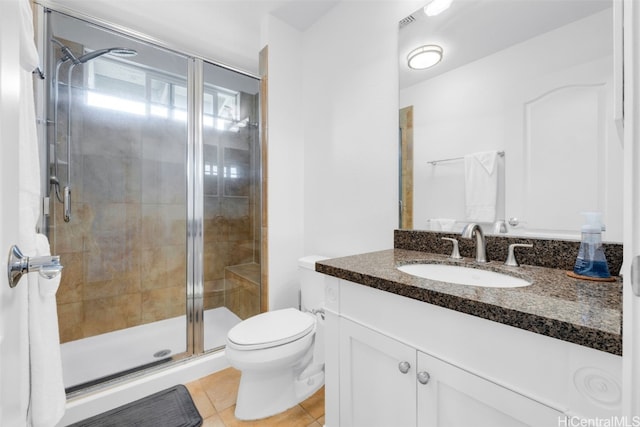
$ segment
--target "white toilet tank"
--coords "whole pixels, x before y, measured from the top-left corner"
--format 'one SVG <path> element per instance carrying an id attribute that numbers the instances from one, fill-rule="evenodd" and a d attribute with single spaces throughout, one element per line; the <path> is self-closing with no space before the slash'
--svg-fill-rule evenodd
<path id="1" fill-rule="evenodd" d="M 324 275 L 315 271 L 315 263 L 329 258 L 316 255 L 310 255 L 299 259 L 301 302 L 301 311 L 307 311 L 316 310 L 322 308 L 324 304 Z"/>

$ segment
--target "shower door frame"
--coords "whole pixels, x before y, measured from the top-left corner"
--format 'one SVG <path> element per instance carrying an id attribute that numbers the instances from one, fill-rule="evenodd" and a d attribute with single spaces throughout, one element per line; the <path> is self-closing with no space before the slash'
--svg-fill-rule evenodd
<path id="1" fill-rule="evenodd" d="M 204 184 L 203 167 L 204 155 L 203 124 L 204 66 L 205 62 L 254 79 L 260 83 L 261 77 L 181 49 L 137 31 L 75 11 L 64 6 L 45 0 L 35 0 L 37 20 L 36 33 L 38 52 L 48 52 L 48 32 L 46 15 L 51 11 L 68 16 L 164 50 L 183 57 L 187 62 L 188 117 L 187 121 L 186 202 L 186 272 L 186 352 L 170 355 L 168 361 L 159 365 L 134 367 L 125 373 L 117 373 L 115 378 L 102 381 L 67 394 L 67 398 L 84 395 L 125 381 L 168 368 L 184 361 L 220 351 L 225 347 L 204 349 L 204 281 L 203 254 Z M 40 118 L 47 117 L 47 101 L 50 97 L 51 84 L 42 84 L 36 92 L 37 113 Z M 47 153 L 43 161 L 43 168 L 49 168 L 49 142 L 47 138 L 47 120 L 40 119 L 37 124 L 42 152 Z M 49 172 L 43 175 L 44 197 L 50 197 Z M 43 214 L 40 229 L 48 234 L 48 215 Z M 263 147 L 259 147 L 260 159 L 259 164 L 263 163 Z M 260 299 L 264 301 L 263 286 L 260 290 Z M 261 269 L 265 258 L 264 249 L 261 258 Z M 258 127 L 258 141 L 262 132 Z M 264 204 L 264 194 L 260 199 Z"/>
<path id="2" fill-rule="evenodd" d="M 204 190 L 203 167 L 204 158 L 203 153 L 203 94 L 204 89 L 203 78 L 203 59 L 190 58 L 188 72 L 188 132 L 187 155 L 187 293 L 186 297 L 187 335 L 187 354 L 192 356 L 204 354 L 204 305 L 203 242 Z"/>

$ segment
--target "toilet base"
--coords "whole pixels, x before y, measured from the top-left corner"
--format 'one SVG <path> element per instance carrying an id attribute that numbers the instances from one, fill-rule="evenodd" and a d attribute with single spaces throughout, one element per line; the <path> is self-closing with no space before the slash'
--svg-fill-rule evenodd
<path id="1" fill-rule="evenodd" d="M 323 365 L 319 365 L 315 369 L 306 371 L 304 372 L 310 374 L 296 381 L 295 386 L 296 390 L 296 394 L 298 397 L 298 404 L 311 396 L 323 386 L 325 377 Z"/>
<path id="2" fill-rule="evenodd" d="M 287 372 L 279 372 L 243 371 L 240 380 L 235 412 L 235 417 L 240 420 L 255 420 L 275 415 L 293 407 L 309 397 L 324 385 L 324 369 L 320 365 L 315 372 L 305 371 L 299 379 L 294 378 L 294 373 L 291 369 Z"/>

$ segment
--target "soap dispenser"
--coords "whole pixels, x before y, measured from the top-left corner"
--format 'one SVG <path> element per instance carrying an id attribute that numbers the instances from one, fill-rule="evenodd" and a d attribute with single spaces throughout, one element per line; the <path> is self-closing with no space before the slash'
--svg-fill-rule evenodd
<path id="1" fill-rule="evenodd" d="M 602 214 L 599 212 L 583 212 L 586 222 L 581 228 L 581 242 L 578 255 L 575 264 L 573 272 L 567 272 L 571 277 L 588 280 L 605 281 L 616 281 L 611 277 L 602 245 L 602 240 L 601 233 L 604 229 L 601 218 Z"/>

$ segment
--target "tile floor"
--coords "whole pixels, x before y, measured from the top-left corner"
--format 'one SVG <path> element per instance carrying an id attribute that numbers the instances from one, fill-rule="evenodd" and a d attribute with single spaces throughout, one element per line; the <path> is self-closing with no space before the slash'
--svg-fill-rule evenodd
<path id="1" fill-rule="evenodd" d="M 324 387 L 302 403 L 280 414 L 259 421 L 241 421 L 236 419 L 234 415 L 235 405 L 240 376 L 240 371 L 233 368 L 228 368 L 185 385 L 190 392 L 196 406 L 204 420 L 203 427 L 233 427 L 237 426 L 244 427 L 322 427 L 324 423 Z"/>

